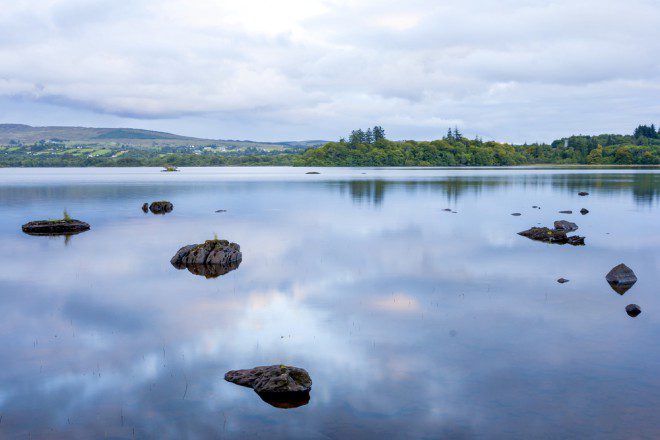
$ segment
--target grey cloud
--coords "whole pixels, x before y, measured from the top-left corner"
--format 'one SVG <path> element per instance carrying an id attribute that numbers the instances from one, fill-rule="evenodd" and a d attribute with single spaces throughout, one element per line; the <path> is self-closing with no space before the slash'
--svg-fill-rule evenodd
<path id="1" fill-rule="evenodd" d="M 420 0 L 405 3 L 375 0 L 351 4 L 332 0 L 306 2 L 306 13 L 298 0 L 287 0 L 276 7 L 262 0 L 233 3 L 188 4 L 180 0 L 118 4 L 110 1 L 57 0 L 43 5 L 27 1 L 9 5 L 0 19 L 0 98 L 0 114 L 13 115 L 18 101 L 31 103 L 34 121 L 46 120 L 51 124 L 77 124 L 81 113 L 91 120 L 122 120 L 131 125 L 206 136 L 262 139 L 335 137 L 358 125 L 385 123 L 392 138 L 437 137 L 450 125 L 460 125 L 465 132 L 509 141 L 550 140 L 577 130 L 581 132 L 628 131 L 638 122 L 658 122 L 660 43 L 655 35 L 660 12 L 654 2 L 642 0 L 573 2 L 564 0 L 548 3 L 509 1 L 436 2 Z M 51 104 L 80 113 L 59 112 L 50 118 L 43 115 Z M 566 121 L 580 119 L 579 127 L 567 126 Z M 218 128 L 199 128 L 209 123 Z"/>

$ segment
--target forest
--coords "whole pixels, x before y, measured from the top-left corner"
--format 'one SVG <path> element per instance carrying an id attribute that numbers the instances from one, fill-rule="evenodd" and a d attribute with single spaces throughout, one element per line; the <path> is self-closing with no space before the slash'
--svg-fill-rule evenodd
<path id="1" fill-rule="evenodd" d="M 99 149 L 82 145 L 75 148 L 42 141 L 29 145 L 0 146 L 0 167 L 89 167 L 190 166 L 440 166 L 504 166 L 554 164 L 615 165 L 660 165 L 660 132 L 652 125 L 638 125 L 631 134 L 576 135 L 556 140 L 550 144 L 540 143 L 517 145 L 464 137 L 458 128 L 450 129 L 441 139 L 430 141 L 403 140 L 399 141 L 387 140 L 383 127 L 377 126 L 364 130 L 353 130 L 348 137 L 314 148 L 267 151 L 254 148 L 237 151 L 189 151 L 185 147 L 156 149 L 119 147 L 115 149 L 104 147 Z"/>

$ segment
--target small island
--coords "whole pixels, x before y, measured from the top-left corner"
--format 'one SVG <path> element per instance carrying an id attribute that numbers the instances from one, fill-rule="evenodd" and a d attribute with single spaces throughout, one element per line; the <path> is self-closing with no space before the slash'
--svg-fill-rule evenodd
<path id="1" fill-rule="evenodd" d="M 22 231 L 27 234 L 31 235 L 40 236 L 69 235 L 77 234 L 86 231 L 90 229 L 90 225 L 85 222 L 71 218 L 65 209 L 62 219 L 55 219 L 31 221 L 23 225 L 22 226 Z"/>

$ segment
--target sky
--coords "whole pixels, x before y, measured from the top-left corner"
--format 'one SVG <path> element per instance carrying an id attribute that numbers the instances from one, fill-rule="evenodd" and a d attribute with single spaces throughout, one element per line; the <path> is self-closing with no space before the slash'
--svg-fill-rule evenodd
<path id="1" fill-rule="evenodd" d="M 454 125 L 467 135 L 510 142 L 548 141 L 572 134 L 629 133 L 638 123 L 660 124 L 660 0 L 498 0 L 410 0 L 404 1 L 349 0 L 174 0 L 118 2 L 114 0 L 3 0 L 0 9 L 0 123 L 146 128 L 199 137 L 272 141 L 313 139 L 334 140 L 356 128 L 382 125 L 390 139 L 440 139 Z"/>

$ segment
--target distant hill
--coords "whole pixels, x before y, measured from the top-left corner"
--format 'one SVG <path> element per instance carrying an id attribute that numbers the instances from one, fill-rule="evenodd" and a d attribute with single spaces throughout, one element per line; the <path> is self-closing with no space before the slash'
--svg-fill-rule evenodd
<path id="1" fill-rule="evenodd" d="M 102 128 L 55 126 L 37 127 L 21 124 L 0 124 L 0 145 L 17 144 L 33 144 L 40 141 L 64 142 L 68 144 L 107 145 L 112 144 L 140 147 L 161 146 L 176 146 L 187 145 L 204 146 L 213 145 L 229 147 L 274 149 L 285 148 L 306 148 L 322 145 L 327 141 L 302 141 L 262 142 L 239 140 L 208 139 L 184 136 L 163 132 L 130 128 Z"/>

